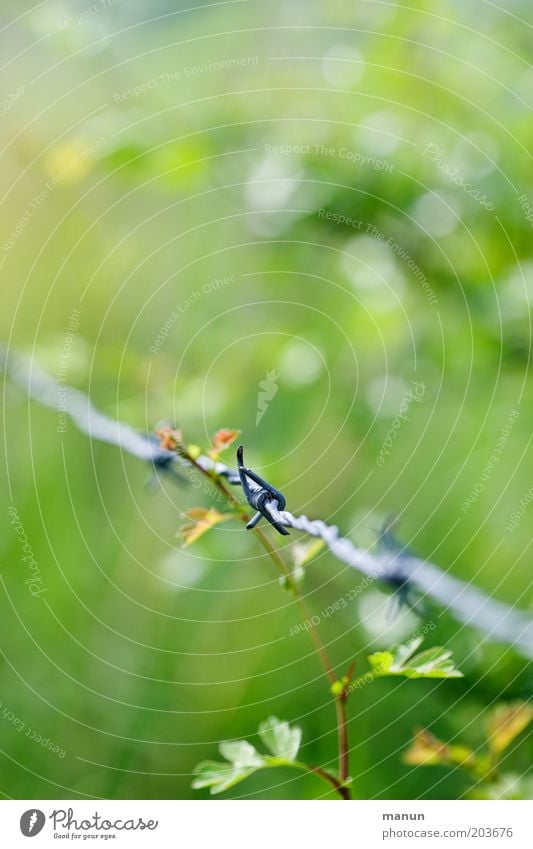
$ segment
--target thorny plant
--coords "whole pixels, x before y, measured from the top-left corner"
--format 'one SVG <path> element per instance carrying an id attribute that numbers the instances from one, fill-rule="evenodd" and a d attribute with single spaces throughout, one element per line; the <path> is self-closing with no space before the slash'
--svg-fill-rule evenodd
<path id="1" fill-rule="evenodd" d="M 97 409 L 85 393 L 65 385 L 65 405 L 60 409 L 85 436 L 114 446 L 151 466 L 153 472 L 189 482 L 196 488 L 204 481 L 203 492 L 210 491 L 213 502 L 229 504 L 229 512 L 200 508 L 189 511 L 190 524 L 182 530 L 185 544 L 190 544 L 219 522 L 235 517 L 249 525 L 280 573 L 280 579 L 307 615 L 307 606 L 299 587 L 304 567 L 324 546 L 340 561 L 364 576 L 358 589 L 378 580 L 393 590 L 397 606 L 405 604 L 424 617 L 427 599 L 437 603 L 462 623 L 476 629 L 482 640 L 504 642 L 529 659 L 533 658 L 533 617 L 526 611 L 493 598 L 478 587 L 421 558 L 396 539 L 390 525 L 384 529 L 375 552 L 358 547 L 334 525 L 284 510 L 285 500 L 281 492 L 245 466 L 241 450 L 236 470 L 220 462 L 220 454 L 234 442 L 239 431 L 219 430 L 207 457 L 197 446 L 185 445 L 181 433 L 166 427 L 156 436 L 140 433 L 125 422 L 114 420 Z M 381 676 L 396 675 L 430 678 L 461 677 L 450 660 L 450 652 L 437 647 L 416 654 L 424 629 L 406 644 L 369 657 L 370 670 L 353 680 L 353 667 L 338 679 L 318 631 L 320 617 L 305 616 L 305 631 L 309 633 L 325 673 L 336 710 L 339 745 L 339 769 L 335 772 L 295 761 L 302 732 L 272 717 L 260 726 L 259 733 L 271 755 L 262 755 L 243 740 L 219 745 L 226 763 L 205 762 L 197 767 L 194 787 L 210 787 L 213 794 L 224 791 L 256 770 L 283 764 L 312 772 L 323 778 L 342 799 L 350 799 L 348 728 L 346 720 L 346 704 L 350 695 Z M 0 342 L 0 369 L 32 399 L 58 412 L 58 383 L 33 360 L 17 352 L 11 352 Z M 312 543 L 293 545 L 293 568 L 289 568 L 266 532 L 256 526 L 262 516 L 281 534 L 287 527 L 314 537 Z M 497 717 L 511 717 L 503 725 L 508 740 L 524 727 L 522 703 L 499 706 Z M 492 744 L 491 765 L 485 777 L 490 783 L 489 795 L 506 793 L 509 788 L 509 774 L 502 774 L 500 786 L 493 779 L 496 774 L 496 750 Z M 439 762 L 434 751 L 428 761 L 458 765 L 456 748 L 437 742 Z M 426 762 L 420 743 L 430 748 L 435 740 L 424 729 L 417 738 L 418 748 L 408 756 Z M 233 495 L 228 485 L 241 485 L 254 516 Z M 472 758 L 460 764 L 471 771 Z"/>
<path id="2" fill-rule="evenodd" d="M 466 626 L 475 627 L 484 640 L 496 641 L 511 645 L 526 658 L 533 659 L 533 618 L 530 613 L 513 604 L 504 603 L 473 584 L 417 555 L 399 542 L 387 527 L 382 535 L 379 548 L 372 552 L 357 546 L 348 538 L 342 536 L 337 527 L 321 520 L 280 510 L 280 502 L 270 498 L 262 505 L 269 522 L 272 518 L 281 526 L 294 529 L 315 538 L 310 550 L 319 550 L 324 544 L 337 559 L 364 576 L 365 581 L 380 580 L 394 590 L 398 601 L 415 607 L 417 595 L 437 603 Z M 195 465 L 202 470 L 199 475 L 193 465 L 178 454 L 176 441 L 168 435 L 161 446 L 155 436 L 139 432 L 125 422 L 114 420 L 97 409 L 86 394 L 77 389 L 63 385 L 65 404 L 61 402 L 60 418 L 67 416 L 79 431 L 93 440 L 100 440 L 150 465 L 156 473 L 184 480 L 183 474 L 196 489 L 203 479 L 206 488 L 213 484 L 212 475 L 204 476 L 208 470 L 230 485 L 242 485 L 239 472 L 210 457 L 202 456 L 200 449 L 189 446 L 188 453 L 195 458 Z M 10 352 L 0 341 L 0 366 L 14 383 L 40 404 L 58 411 L 58 383 L 32 359 L 17 352 Z M 217 487 L 213 496 L 214 500 L 225 502 L 226 498 Z M 257 490 L 258 484 L 247 476 L 249 490 Z M 168 439 L 170 447 L 164 447 Z"/>
<path id="3" fill-rule="evenodd" d="M 359 678 L 354 679 L 355 663 L 342 675 L 337 674 L 301 589 L 298 575 L 287 563 L 267 532 L 257 524 L 264 517 L 279 534 L 289 534 L 283 524 L 285 499 L 281 492 L 245 465 L 242 445 L 237 450 L 238 477 L 220 463 L 220 454 L 234 442 L 240 433 L 235 430 L 219 430 L 207 455 L 213 461 L 210 465 L 200 461 L 202 456 L 198 446 L 185 445 L 181 431 L 166 427 L 157 432 L 163 449 L 175 452 L 183 461 L 209 480 L 215 491 L 223 496 L 229 508 L 228 512 L 221 513 L 214 508 L 195 508 L 187 513 L 189 521 L 181 530 L 184 545 L 192 544 L 210 529 L 229 518 L 234 518 L 242 522 L 252 531 L 278 571 L 283 585 L 289 591 L 308 625 L 307 630 L 324 673 L 335 710 L 338 745 L 338 767 L 335 771 L 296 760 L 301 738 L 301 730 L 271 716 L 259 726 L 259 736 L 269 751 L 268 755 L 262 754 L 245 740 L 223 741 L 219 748 L 226 762 L 205 761 L 197 766 L 193 784 L 195 788 L 210 787 L 213 794 L 223 792 L 258 770 L 278 766 L 288 766 L 316 774 L 327 782 L 343 800 L 351 800 L 347 708 L 348 698 L 358 687 Z M 416 653 L 423 640 L 420 636 L 405 645 L 373 654 L 368 658 L 372 680 L 385 676 L 401 676 L 409 678 L 460 678 L 463 674 L 454 667 L 450 652 L 438 646 Z M 240 483 L 248 505 L 256 511 L 253 516 L 227 486 Z M 317 552 L 316 543 L 310 551 L 310 557 Z"/>

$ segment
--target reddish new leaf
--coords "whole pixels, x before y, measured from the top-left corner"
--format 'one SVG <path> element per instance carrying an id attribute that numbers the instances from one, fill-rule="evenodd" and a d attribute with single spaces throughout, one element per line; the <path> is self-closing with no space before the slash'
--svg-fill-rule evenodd
<path id="1" fill-rule="evenodd" d="M 224 428 L 218 430 L 213 437 L 212 446 L 212 451 L 216 454 L 218 454 L 230 447 L 231 445 L 237 438 L 240 435 L 241 431 L 236 429 L 228 429 Z"/>
<path id="2" fill-rule="evenodd" d="M 182 443 L 183 439 L 181 430 L 175 429 L 168 426 L 164 426 L 156 431 L 156 434 L 160 441 L 160 447 L 165 450 L 174 451 L 177 449 L 178 445 Z"/>

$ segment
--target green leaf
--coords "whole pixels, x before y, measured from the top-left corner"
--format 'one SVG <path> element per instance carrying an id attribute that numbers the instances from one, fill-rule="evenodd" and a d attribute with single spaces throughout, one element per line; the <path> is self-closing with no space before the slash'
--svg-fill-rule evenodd
<path id="1" fill-rule="evenodd" d="M 295 762 L 301 738 L 301 729 L 297 727 L 290 727 L 288 723 L 271 716 L 259 726 L 259 735 L 273 756 L 263 755 L 245 740 L 222 741 L 218 749 L 227 762 L 203 761 L 194 770 L 195 777 L 192 783 L 194 789 L 210 787 L 211 794 L 215 795 L 229 789 L 261 769 L 279 766 L 303 766 Z"/>
<path id="2" fill-rule="evenodd" d="M 222 756 L 226 758 L 228 762 L 205 761 L 199 764 L 194 771 L 196 777 L 191 785 L 196 789 L 211 787 L 211 793 L 215 795 L 228 789 L 247 778 L 259 769 L 267 765 L 266 759 L 249 743 L 243 740 L 236 740 L 232 741 L 224 741 L 219 744 L 219 750 Z"/>
<path id="3" fill-rule="evenodd" d="M 263 756 L 259 754 L 253 745 L 243 740 L 236 740 L 234 741 L 224 741 L 219 744 L 219 750 L 222 756 L 239 768 L 260 767 L 264 765 L 265 761 Z"/>
<path id="4" fill-rule="evenodd" d="M 204 761 L 197 766 L 194 771 L 195 777 L 192 783 L 193 789 L 211 788 L 210 793 L 214 795 L 221 793 L 244 780 L 255 772 L 258 767 L 254 767 L 246 769 L 238 767 L 231 763 L 218 762 L 212 761 Z"/>
<path id="5" fill-rule="evenodd" d="M 492 755 L 498 757 L 510 744 L 528 725 L 533 719 L 533 706 L 523 702 L 516 702 L 510 704 L 497 706 L 490 714 L 487 724 L 487 735 L 490 750 Z"/>
<path id="6" fill-rule="evenodd" d="M 287 722 L 281 721 L 276 716 L 270 716 L 268 719 L 260 724 L 258 729 L 260 738 L 265 745 L 274 756 L 290 762 L 294 762 L 297 756 L 301 740 L 302 732 L 300 728 L 296 726 L 291 727 Z"/>
<path id="7" fill-rule="evenodd" d="M 389 651 L 379 651 L 367 657 L 374 677 L 390 674 L 389 671 L 394 663 L 394 655 Z"/>
<path id="8" fill-rule="evenodd" d="M 411 678 L 454 678 L 463 677 L 462 673 L 456 668 L 452 659 L 452 651 L 439 647 L 433 647 L 417 654 L 415 652 L 423 641 L 423 637 L 416 637 L 404 645 L 397 646 L 387 651 L 376 652 L 368 658 L 374 676 L 401 676 Z"/>

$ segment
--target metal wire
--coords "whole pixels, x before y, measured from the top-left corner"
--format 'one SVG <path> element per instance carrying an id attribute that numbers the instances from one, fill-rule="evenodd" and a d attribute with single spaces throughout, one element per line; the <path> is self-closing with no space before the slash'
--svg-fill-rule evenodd
<path id="1" fill-rule="evenodd" d="M 311 519 L 280 508 L 280 503 L 271 497 L 263 503 L 272 523 L 322 539 L 327 547 L 337 559 L 368 577 L 382 581 L 394 588 L 410 586 L 437 602 L 464 624 L 476 628 L 485 634 L 486 639 L 508 643 L 528 658 L 533 658 L 533 617 L 527 612 L 493 599 L 477 587 L 445 572 L 435 565 L 406 551 L 387 550 L 376 553 L 359 548 L 349 539 L 341 536 L 338 528 L 319 519 Z M 91 438 L 112 444 L 163 471 L 187 462 L 174 453 L 160 447 L 156 437 L 140 433 L 128 425 L 113 420 L 95 408 L 87 395 L 78 390 L 62 386 L 64 398 L 62 408 L 80 430 Z M 53 378 L 26 358 L 7 353 L 5 348 L 0 348 L 6 374 L 32 398 L 50 408 L 58 409 L 58 384 Z M 201 455 L 196 461 L 204 470 L 212 470 L 233 485 L 242 485 L 238 470 Z M 248 478 L 248 487 L 252 494 L 254 503 L 264 489 L 253 479 Z"/>

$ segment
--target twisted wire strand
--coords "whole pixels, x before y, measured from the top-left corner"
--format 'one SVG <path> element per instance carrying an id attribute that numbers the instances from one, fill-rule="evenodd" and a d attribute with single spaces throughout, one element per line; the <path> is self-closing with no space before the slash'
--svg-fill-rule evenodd
<path id="1" fill-rule="evenodd" d="M 439 603 L 465 625 L 473 626 L 484 632 L 487 638 L 494 641 L 500 640 L 510 644 L 529 658 L 533 658 L 533 617 L 526 612 L 491 598 L 475 586 L 445 572 L 430 562 L 412 555 L 399 552 L 390 552 L 383 554 L 374 554 L 356 547 L 351 540 L 341 537 L 337 527 L 329 525 L 321 520 L 311 520 L 305 515 L 295 516 L 288 511 L 280 511 L 270 507 L 273 517 L 283 525 L 322 539 L 330 550 L 340 561 L 370 577 L 377 577 L 386 582 L 407 583 Z"/>
<path id="2" fill-rule="evenodd" d="M 528 658 L 533 658 L 533 617 L 527 612 L 492 598 L 475 586 L 445 572 L 430 562 L 403 551 L 389 551 L 374 553 L 358 547 L 349 539 L 341 536 L 338 528 L 319 519 L 310 519 L 305 515 L 296 515 L 286 510 L 280 510 L 276 501 L 271 499 L 266 507 L 272 519 L 284 526 L 323 540 L 326 546 L 337 559 L 368 577 L 380 580 L 396 588 L 408 585 L 436 601 L 465 625 L 476 627 L 490 640 L 508 643 Z M 63 401 L 61 408 L 81 431 L 91 438 L 115 445 L 130 454 L 164 471 L 176 465 L 186 465 L 186 461 L 172 452 L 160 447 L 158 440 L 153 436 L 140 433 L 130 426 L 112 419 L 96 409 L 85 393 L 62 384 Z M 8 353 L 5 346 L 0 346 L 0 355 L 4 370 L 13 382 L 19 385 L 29 397 L 52 409 L 59 410 L 59 383 L 29 359 L 18 354 Z M 204 470 L 212 470 L 233 485 L 241 485 L 237 470 L 203 455 L 195 460 Z M 249 488 L 254 492 L 262 488 L 255 482 L 249 479 Z"/>
<path id="3" fill-rule="evenodd" d="M 130 426 L 110 418 L 96 408 L 85 393 L 56 380 L 31 359 L 17 353 L 8 352 L 2 345 L 0 353 L 3 369 L 12 381 L 21 387 L 27 395 L 46 407 L 63 412 L 70 417 L 79 430 L 91 438 L 118 446 L 128 453 L 159 466 L 175 461 L 175 454 L 160 447 L 159 442 L 155 436 L 148 436 L 139 432 Z"/>

